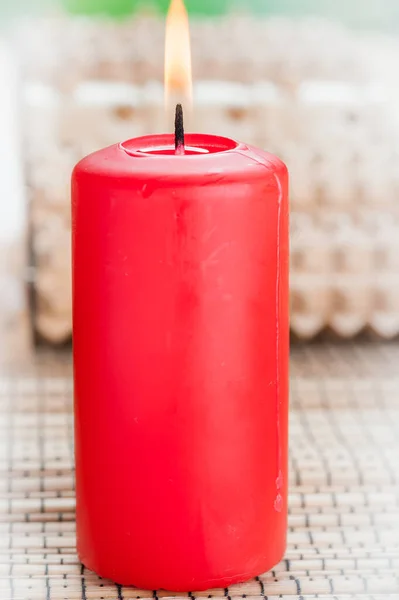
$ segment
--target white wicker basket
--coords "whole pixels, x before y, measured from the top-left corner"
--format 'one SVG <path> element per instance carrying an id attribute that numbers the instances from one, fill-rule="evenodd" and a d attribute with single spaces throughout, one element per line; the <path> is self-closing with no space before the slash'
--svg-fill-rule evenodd
<path id="1" fill-rule="evenodd" d="M 399 118 L 397 108 L 399 89 L 392 78 L 399 56 L 399 41 L 386 37 L 355 34 L 328 23 L 314 21 L 292 22 L 284 20 L 261 21 L 227 18 L 218 22 L 196 22 L 192 26 L 194 71 L 197 81 L 192 129 L 227 135 L 265 148 L 279 155 L 287 164 L 291 173 L 292 243 L 292 330 L 300 337 L 309 339 L 328 327 L 342 337 L 351 337 L 368 328 L 387 339 L 399 334 L 399 204 Z M 59 342 L 70 336 L 69 177 L 74 163 L 85 153 L 133 136 L 166 129 L 162 85 L 163 21 L 144 18 L 121 24 L 76 19 L 39 22 L 21 44 L 15 36 L 24 67 L 26 114 L 26 148 L 36 270 L 36 328 L 48 341 Z M 52 53 L 47 52 L 52 37 L 57 40 Z"/>

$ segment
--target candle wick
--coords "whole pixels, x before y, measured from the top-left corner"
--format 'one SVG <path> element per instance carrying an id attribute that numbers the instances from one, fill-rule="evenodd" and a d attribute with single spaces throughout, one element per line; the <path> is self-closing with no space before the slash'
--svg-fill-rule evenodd
<path id="1" fill-rule="evenodd" d="M 185 152 L 185 137 L 184 126 L 183 109 L 181 104 L 176 104 L 175 121 L 175 153 L 182 156 Z"/>

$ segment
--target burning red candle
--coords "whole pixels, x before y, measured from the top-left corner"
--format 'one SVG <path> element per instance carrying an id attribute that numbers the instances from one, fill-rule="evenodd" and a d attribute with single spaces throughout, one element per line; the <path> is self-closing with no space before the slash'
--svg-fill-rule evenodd
<path id="1" fill-rule="evenodd" d="M 175 150 L 179 140 L 168 134 L 131 140 L 95 153 L 81 161 L 74 170 L 72 185 L 73 278 L 77 534 L 79 558 L 90 569 L 119 583 L 155 590 L 192 591 L 228 585 L 251 578 L 273 567 L 282 558 L 285 548 L 287 504 L 288 315 L 288 227 L 287 172 L 282 162 L 272 155 L 226 138 L 206 135 L 186 135 L 184 153 Z"/>

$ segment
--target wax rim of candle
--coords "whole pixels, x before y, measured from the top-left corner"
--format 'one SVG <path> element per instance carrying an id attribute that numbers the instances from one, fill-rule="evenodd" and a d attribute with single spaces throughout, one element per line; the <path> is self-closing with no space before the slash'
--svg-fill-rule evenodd
<path id="1" fill-rule="evenodd" d="M 236 150 L 241 144 L 229 138 L 207 134 L 186 134 L 185 139 L 186 154 L 182 155 L 176 155 L 176 159 L 186 159 L 210 156 L 224 153 Z M 175 150 L 175 142 L 174 135 L 170 134 L 163 134 L 161 135 L 154 135 L 144 136 L 128 140 L 120 144 L 120 148 L 130 156 L 139 157 L 150 157 L 155 155 L 160 158 L 164 157 L 169 159 Z"/>
<path id="2" fill-rule="evenodd" d="M 241 142 L 218 136 L 206 134 L 189 134 L 186 139 L 186 155 L 176 154 L 174 134 L 158 134 L 132 139 L 95 152 L 82 159 L 75 168 L 82 177 L 87 173 L 98 176 L 98 181 L 112 177 L 118 180 L 126 180 L 126 184 L 130 189 L 133 173 L 135 181 L 142 181 L 147 190 L 153 188 L 170 186 L 176 188 L 190 184 L 194 186 L 219 185 L 221 181 L 236 183 L 245 188 L 251 180 L 262 179 L 267 186 L 276 179 L 271 176 L 277 170 L 287 170 L 279 158 L 267 152 Z"/>

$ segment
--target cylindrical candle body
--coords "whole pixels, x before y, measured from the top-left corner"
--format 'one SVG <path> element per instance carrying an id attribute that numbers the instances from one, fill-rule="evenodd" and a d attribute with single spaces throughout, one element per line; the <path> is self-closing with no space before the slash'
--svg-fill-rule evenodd
<path id="1" fill-rule="evenodd" d="M 73 301 L 77 523 L 77 544 L 81 562 L 102 576 L 141 588 L 193 591 L 244 581 L 273 567 L 283 557 L 286 537 L 287 491 L 288 351 L 288 216 L 286 167 L 275 156 L 214 136 L 188 136 L 187 144 L 208 148 L 208 155 L 166 156 L 152 147 L 170 144 L 169 136 L 136 140 L 102 150 L 84 159 L 75 168 L 72 181 Z"/>

